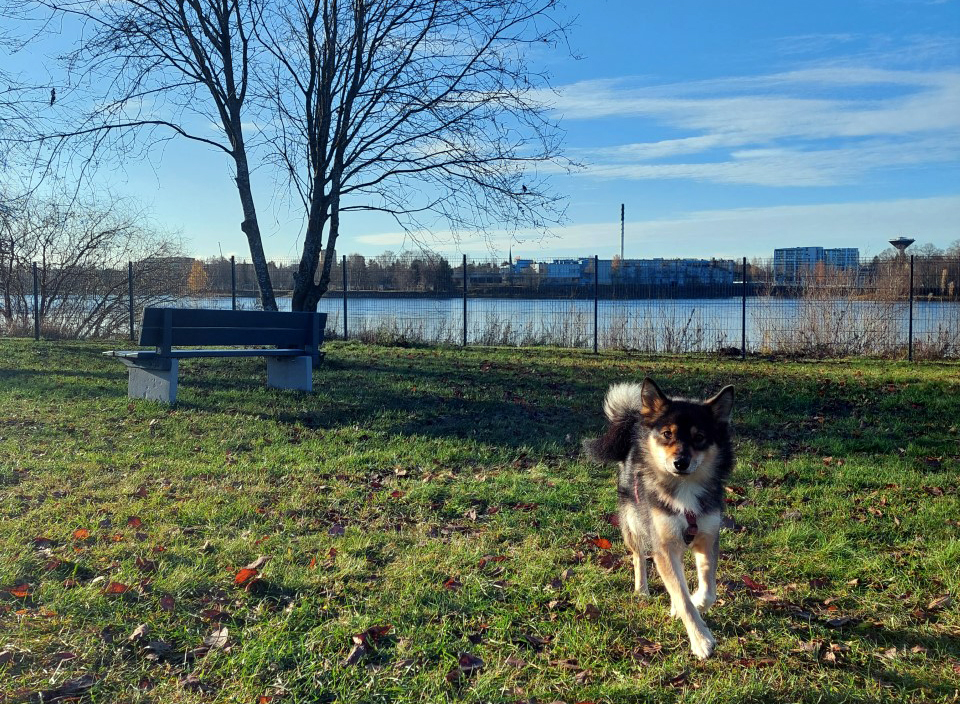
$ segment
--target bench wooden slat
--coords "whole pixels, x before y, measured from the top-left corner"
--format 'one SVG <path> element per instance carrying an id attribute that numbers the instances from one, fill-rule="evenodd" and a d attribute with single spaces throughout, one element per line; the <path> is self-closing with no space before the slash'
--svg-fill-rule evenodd
<path id="1" fill-rule="evenodd" d="M 169 343 L 171 347 L 232 345 L 276 345 L 284 347 L 305 346 L 312 344 L 312 337 L 310 329 L 266 328 L 222 327 L 209 328 L 201 327 L 176 327 L 171 327 Z M 162 329 L 142 328 L 140 345 L 163 347 Z M 153 343 L 144 341 L 155 338 L 161 338 L 161 342 Z"/>
<path id="2" fill-rule="evenodd" d="M 270 328 L 306 329 L 310 324 L 310 318 L 316 314 L 307 312 L 276 312 L 272 311 L 224 310 L 184 308 L 157 308 L 149 307 L 144 309 L 141 328 L 150 329 L 162 329 L 165 316 L 170 315 L 173 327 L 199 327 L 208 328 L 231 327 L 244 327 L 248 326 Z M 143 344 L 152 345 L 158 344 L 152 340 Z"/>
<path id="3" fill-rule="evenodd" d="M 144 361 L 153 359 L 168 358 L 184 359 L 195 358 L 206 358 L 275 357 L 289 357 L 304 356 L 304 349 L 276 349 L 272 348 L 262 349 L 246 349 L 199 349 L 173 350 L 168 354 L 162 354 L 155 351 L 109 351 L 102 354 L 123 359 Z"/>

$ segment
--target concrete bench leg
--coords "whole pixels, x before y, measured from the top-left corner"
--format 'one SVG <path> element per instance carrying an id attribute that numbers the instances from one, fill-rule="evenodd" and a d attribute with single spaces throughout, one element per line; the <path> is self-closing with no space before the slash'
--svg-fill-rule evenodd
<path id="1" fill-rule="evenodd" d="M 272 388 L 289 389 L 312 392 L 313 388 L 312 369 L 312 359 L 308 355 L 298 357 L 267 357 L 267 385 Z"/>
<path id="2" fill-rule="evenodd" d="M 169 369 L 157 369 L 130 365 L 128 371 L 128 397 L 134 399 L 144 399 L 158 401 L 163 403 L 172 404 L 176 402 L 178 378 L 178 360 L 172 358 Z"/>

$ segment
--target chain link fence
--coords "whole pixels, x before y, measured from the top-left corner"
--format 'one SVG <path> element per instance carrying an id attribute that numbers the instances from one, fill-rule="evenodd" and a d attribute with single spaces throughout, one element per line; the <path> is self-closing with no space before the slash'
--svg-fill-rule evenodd
<path id="1" fill-rule="evenodd" d="M 420 255 L 343 256 L 331 264 L 330 285 L 318 308 L 328 314 L 326 336 L 392 344 L 551 346 L 590 349 L 622 349 L 650 353 L 780 354 L 806 356 L 960 357 L 960 257 L 901 257 L 850 266 L 814 265 L 788 268 L 772 259 L 690 259 L 604 260 L 594 257 L 555 259 L 544 262 L 519 259 L 512 262 Z M 255 274 L 251 263 L 222 258 L 165 257 L 130 263 L 126 270 L 63 272 L 52 266 L 7 266 L 0 275 L 0 334 L 72 338 L 132 337 L 143 306 L 166 306 L 252 309 L 260 307 Z M 289 310 L 297 260 L 274 260 L 268 263 L 280 310 Z"/>

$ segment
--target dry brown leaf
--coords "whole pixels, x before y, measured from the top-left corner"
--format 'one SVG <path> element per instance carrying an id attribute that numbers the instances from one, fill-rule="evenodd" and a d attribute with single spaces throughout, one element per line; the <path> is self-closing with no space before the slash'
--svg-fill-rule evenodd
<path id="1" fill-rule="evenodd" d="M 229 631 L 226 626 L 222 626 L 214 630 L 204 639 L 203 644 L 211 649 L 222 649 L 226 647 L 229 639 Z"/>

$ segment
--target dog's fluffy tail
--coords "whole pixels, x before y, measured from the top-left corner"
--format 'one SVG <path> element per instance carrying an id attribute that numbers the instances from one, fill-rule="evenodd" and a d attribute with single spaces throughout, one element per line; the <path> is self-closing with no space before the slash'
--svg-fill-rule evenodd
<path id="1" fill-rule="evenodd" d="M 605 415 L 612 425 L 622 423 L 641 411 L 642 405 L 642 398 L 641 394 L 642 384 L 634 383 L 620 383 L 610 386 L 605 398 L 603 408 Z"/>
<path id="2" fill-rule="evenodd" d="M 620 383 L 610 386 L 604 401 L 604 412 L 609 422 L 607 430 L 602 437 L 583 442 L 583 448 L 588 457 L 597 462 L 625 461 L 630 451 L 635 426 L 641 410 L 641 384 L 631 383 Z"/>

